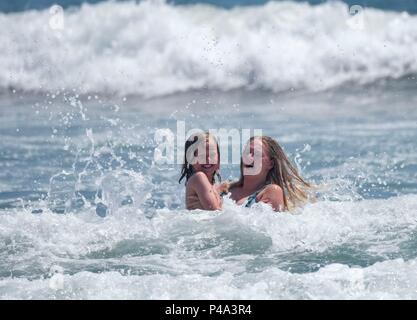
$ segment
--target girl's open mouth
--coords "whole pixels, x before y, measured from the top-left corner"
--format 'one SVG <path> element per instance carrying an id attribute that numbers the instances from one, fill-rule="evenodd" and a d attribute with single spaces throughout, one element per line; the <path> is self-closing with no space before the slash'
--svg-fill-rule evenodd
<path id="1" fill-rule="evenodd" d="M 206 164 L 201 166 L 203 167 L 201 168 L 208 169 L 209 169 L 213 167 L 213 165 L 211 164 Z"/>

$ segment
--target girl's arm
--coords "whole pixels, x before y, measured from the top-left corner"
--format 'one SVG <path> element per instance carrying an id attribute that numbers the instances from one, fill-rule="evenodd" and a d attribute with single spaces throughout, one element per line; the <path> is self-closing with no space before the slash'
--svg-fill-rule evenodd
<path id="1" fill-rule="evenodd" d="M 277 211 L 282 211 L 284 207 L 283 191 L 281 187 L 275 184 L 270 184 L 267 186 L 257 195 L 256 200 L 259 202 L 263 202 L 271 205 L 274 210 Z"/>
<path id="2" fill-rule="evenodd" d="M 206 175 L 202 172 L 196 172 L 190 179 L 187 184 L 197 193 L 199 200 L 204 210 L 221 210 L 221 202 L 219 196 L 217 192 L 213 186 L 209 181 Z"/>

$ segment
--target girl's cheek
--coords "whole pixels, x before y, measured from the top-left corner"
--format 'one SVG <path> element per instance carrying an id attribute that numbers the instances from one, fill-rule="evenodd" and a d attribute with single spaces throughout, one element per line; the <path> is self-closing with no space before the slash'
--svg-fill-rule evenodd
<path id="1" fill-rule="evenodd" d="M 267 169 L 268 168 L 268 164 L 269 164 L 267 159 L 263 159 L 262 164 L 262 169 L 265 169 L 263 168 Z"/>

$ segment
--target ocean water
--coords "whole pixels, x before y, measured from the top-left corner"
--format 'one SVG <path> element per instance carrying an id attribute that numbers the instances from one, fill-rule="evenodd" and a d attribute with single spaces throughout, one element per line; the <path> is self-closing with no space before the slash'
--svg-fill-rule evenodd
<path id="1" fill-rule="evenodd" d="M 28 10 L 41 10 L 57 4 L 65 8 L 77 7 L 86 3 L 93 4 L 105 1 L 107 0 L 35 0 L 16 0 L 12 1 L 4 0 L 0 0 L 0 12 L 18 12 Z M 404 11 L 411 13 L 417 13 L 417 2 L 414 0 L 344 0 L 342 1 L 350 6 L 359 5 L 366 7 L 372 7 L 385 10 Z M 181 4 L 185 5 L 202 3 L 224 8 L 231 8 L 240 6 L 257 5 L 262 5 L 268 2 L 267 0 L 170 0 L 166 3 L 175 4 Z M 295 0 L 295 2 L 303 2 L 315 5 L 320 4 L 335 0 Z M 139 3 L 141 0 L 113 0 L 113 2 L 132 2 Z M 272 0 L 270 1 L 282 2 L 282 0 Z"/>
<path id="2" fill-rule="evenodd" d="M 352 20 L 347 3 L 336 2 L 313 5 L 295 2 L 274 2 L 228 9 L 205 4 L 174 5 L 161 2 L 103 2 L 65 9 L 62 23 L 56 23 L 47 8 L 0 14 L 0 170 L 0 299 L 417 299 L 417 17 L 412 14 L 367 7 L 360 21 Z M 258 129 L 277 139 L 305 177 L 319 186 L 317 200 L 291 213 L 276 213 L 261 203 L 249 209 L 238 206 L 226 197 L 223 212 L 188 211 L 184 210 L 184 186 L 178 184 L 180 165 L 159 165 L 155 160 L 155 133 L 161 129 L 177 133 L 178 121 L 184 121 L 186 129 Z M 222 180 L 238 178 L 239 164 L 222 165 Z"/>

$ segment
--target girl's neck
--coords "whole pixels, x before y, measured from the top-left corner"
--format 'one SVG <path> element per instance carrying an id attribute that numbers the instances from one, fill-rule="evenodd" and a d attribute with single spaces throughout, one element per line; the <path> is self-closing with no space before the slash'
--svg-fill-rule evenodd
<path id="1" fill-rule="evenodd" d="M 211 185 L 212 183 L 213 185 L 214 174 L 210 175 L 208 175 L 206 174 L 207 177 Z"/>
<path id="2" fill-rule="evenodd" d="M 266 177 L 250 176 L 245 176 L 243 182 L 243 184 L 242 189 L 247 191 L 250 193 L 256 192 L 257 191 L 263 187 L 266 183 Z"/>

